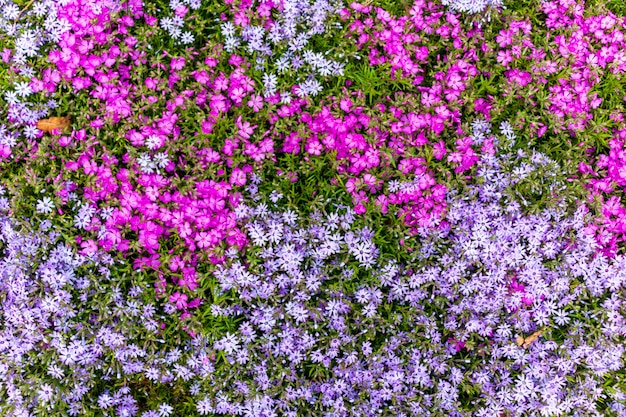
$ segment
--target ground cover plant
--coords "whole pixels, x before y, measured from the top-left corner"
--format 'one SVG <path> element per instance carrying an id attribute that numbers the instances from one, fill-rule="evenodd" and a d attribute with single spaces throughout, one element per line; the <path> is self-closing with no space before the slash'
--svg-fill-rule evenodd
<path id="1" fill-rule="evenodd" d="M 0 0 L 0 401 L 0 414 L 8 416 L 519 416 L 626 416 L 625 330 L 626 228 L 623 73 L 626 69 L 624 8 L 618 2 L 562 0 L 487 1 L 475 0 L 345 2 L 341 0 L 106 0 Z"/>

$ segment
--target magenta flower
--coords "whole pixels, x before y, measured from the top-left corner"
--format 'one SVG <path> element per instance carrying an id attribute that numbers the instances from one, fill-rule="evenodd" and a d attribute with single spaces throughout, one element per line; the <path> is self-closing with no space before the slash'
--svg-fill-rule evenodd
<path id="1" fill-rule="evenodd" d="M 231 185 L 240 186 L 242 186 L 246 184 L 246 176 L 245 172 L 241 169 L 239 168 L 235 168 L 231 174 L 230 179 L 229 181 Z"/>
<path id="2" fill-rule="evenodd" d="M 175 304 L 178 309 L 186 309 L 188 304 L 187 303 L 187 299 L 188 299 L 187 295 L 177 292 L 173 294 L 172 294 L 169 299 L 170 302 Z"/>
<path id="3" fill-rule="evenodd" d="M 434 157 L 438 160 L 440 160 L 445 156 L 447 152 L 444 141 L 440 141 L 433 146 L 433 153 Z"/>
<path id="4" fill-rule="evenodd" d="M 242 123 L 241 118 L 242 117 L 239 117 L 236 123 L 239 129 L 238 131 L 238 135 L 244 139 L 249 139 L 252 134 L 257 126 L 253 126 L 248 122 L 247 121 Z"/>
<path id="5" fill-rule="evenodd" d="M 366 207 L 362 204 L 357 204 L 354 208 L 354 210 L 356 213 L 361 215 L 366 213 Z"/>
<path id="6" fill-rule="evenodd" d="M 250 99 L 247 104 L 250 108 L 252 108 L 255 113 L 260 111 L 260 110 L 263 106 L 263 101 L 261 96 L 257 95 L 253 95 Z"/>
<path id="7" fill-rule="evenodd" d="M 82 249 L 80 253 L 86 256 L 90 256 L 96 253 L 97 249 L 98 249 L 97 245 L 95 241 L 90 239 L 91 240 L 84 241 L 80 244 Z"/>
<path id="8" fill-rule="evenodd" d="M 195 240 L 199 248 L 204 249 L 209 248 L 211 245 L 211 240 L 208 232 L 200 232 L 196 235 Z"/>

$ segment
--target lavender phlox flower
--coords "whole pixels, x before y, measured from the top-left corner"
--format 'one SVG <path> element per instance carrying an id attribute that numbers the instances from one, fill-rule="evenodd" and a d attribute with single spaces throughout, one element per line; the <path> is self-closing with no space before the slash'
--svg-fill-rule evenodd
<path id="1" fill-rule="evenodd" d="M 253 222 L 255 223 L 250 223 L 246 225 L 248 232 L 249 237 L 251 238 L 255 245 L 260 246 L 264 246 L 268 239 L 267 233 L 263 226 L 257 222 Z"/>
<path id="2" fill-rule="evenodd" d="M 516 136 L 514 132 L 511 124 L 507 121 L 503 121 L 500 125 L 500 132 L 508 139 L 515 139 Z"/>
<path id="3" fill-rule="evenodd" d="M 442 0 L 442 4 L 457 12 L 473 14 L 477 14 L 483 12 L 486 8 L 491 6 L 493 7 L 504 8 L 502 0 Z M 491 21 L 491 14 L 487 12 L 483 20 Z"/>
<path id="4" fill-rule="evenodd" d="M 264 88 L 264 96 L 267 97 L 271 96 L 275 94 L 277 89 L 277 85 L 278 79 L 276 75 L 272 73 L 267 74 L 267 73 L 263 75 L 262 80 Z"/>
<path id="5" fill-rule="evenodd" d="M 304 49 L 308 46 L 311 37 L 322 34 L 326 31 L 327 21 L 339 12 L 343 7 L 339 2 L 332 4 L 327 1 L 319 0 L 312 4 L 307 1 L 295 1 L 287 0 L 282 2 L 277 15 L 268 28 L 249 24 L 238 27 L 229 22 L 221 23 L 221 30 L 226 50 L 232 52 L 242 44 L 245 48 L 246 52 L 251 56 L 255 54 L 267 57 L 277 56 L 276 61 L 270 63 L 278 73 L 284 73 L 290 70 L 296 72 L 302 68 L 309 71 L 308 77 L 312 75 L 310 71 L 315 71 L 324 76 L 335 75 L 342 75 L 344 64 L 340 62 L 325 59 L 323 65 L 315 65 L 308 57 L 313 52 Z M 296 92 L 299 97 L 318 95 L 322 88 L 321 84 L 314 79 L 310 79 L 300 82 Z M 270 79 L 266 73 L 263 80 L 265 97 L 273 96 L 278 91 L 279 81 L 277 77 Z M 268 62 L 264 59 L 261 63 L 257 61 L 257 68 L 262 69 Z M 303 51 L 302 59 L 291 56 L 291 54 Z M 283 103 L 289 102 L 283 97 Z"/>
<path id="6" fill-rule="evenodd" d="M 158 409 L 158 413 L 159 417 L 169 417 L 173 411 L 173 407 L 166 403 L 163 403 L 159 405 Z"/>
<path id="7" fill-rule="evenodd" d="M 212 406 L 212 402 L 209 398 L 205 398 L 205 399 L 198 401 L 197 405 L 196 406 L 197 410 L 200 415 L 207 415 L 214 412 L 215 411 L 213 407 Z"/>
<path id="8" fill-rule="evenodd" d="M 232 354 L 234 351 L 239 349 L 239 341 L 238 337 L 232 334 L 227 333 L 227 335 L 214 344 L 215 349 L 224 351 L 227 354 Z"/>
<path id="9" fill-rule="evenodd" d="M 54 203 L 51 198 L 46 196 L 39 200 L 38 200 L 37 204 L 36 209 L 38 213 L 49 214 L 53 211 L 54 207 L 55 209 Z"/>
<path id="10" fill-rule="evenodd" d="M 24 82 L 17 82 L 15 86 L 15 90 L 17 95 L 23 98 L 28 96 L 32 94 L 32 90 L 28 83 Z"/>

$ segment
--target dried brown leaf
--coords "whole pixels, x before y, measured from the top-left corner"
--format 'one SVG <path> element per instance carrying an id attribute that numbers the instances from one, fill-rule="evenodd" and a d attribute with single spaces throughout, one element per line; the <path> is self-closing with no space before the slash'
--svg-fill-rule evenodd
<path id="1" fill-rule="evenodd" d="M 43 119 L 38 121 L 36 127 L 40 130 L 47 133 L 51 133 L 52 130 L 56 129 L 63 130 L 70 126 L 70 116 L 64 117 L 52 117 L 47 119 Z"/>
<path id="2" fill-rule="evenodd" d="M 541 329 L 524 338 L 521 336 L 517 336 L 516 341 L 517 345 L 522 347 L 526 349 L 529 348 L 532 343 L 537 340 L 542 333 L 543 333 L 543 329 Z"/>

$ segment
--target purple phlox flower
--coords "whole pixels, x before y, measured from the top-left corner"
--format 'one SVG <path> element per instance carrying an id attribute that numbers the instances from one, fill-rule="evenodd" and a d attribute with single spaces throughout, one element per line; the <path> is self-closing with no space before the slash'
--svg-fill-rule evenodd
<path id="1" fill-rule="evenodd" d="M 239 338 L 233 334 L 227 333 L 227 335 L 214 344 L 214 348 L 217 350 L 222 350 L 227 354 L 231 354 L 240 348 L 239 345 Z"/>
<path id="2" fill-rule="evenodd" d="M 159 405 L 158 409 L 158 413 L 159 417 L 169 417 L 173 411 L 173 407 L 166 403 L 163 403 Z"/>

